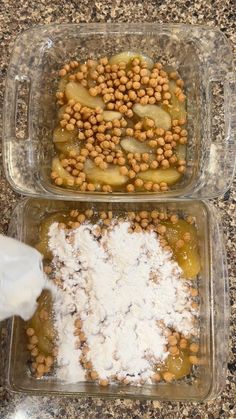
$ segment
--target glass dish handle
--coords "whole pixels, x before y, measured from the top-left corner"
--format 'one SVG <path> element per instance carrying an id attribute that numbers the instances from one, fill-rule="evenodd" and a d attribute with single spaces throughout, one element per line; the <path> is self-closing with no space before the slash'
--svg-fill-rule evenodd
<path id="1" fill-rule="evenodd" d="M 4 138 L 6 141 L 10 139 L 14 139 L 25 140 L 29 137 L 28 115 L 30 92 L 31 84 L 30 80 L 27 76 L 21 75 L 15 75 L 15 77 L 9 78 L 6 86 L 4 104 Z"/>
<path id="2" fill-rule="evenodd" d="M 221 221 L 217 211 L 212 204 L 207 203 L 209 210 L 211 221 L 210 226 L 211 230 L 210 233 L 212 241 L 211 252 L 211 259 L 210 263 L 212 283 L 212 293 L 215 309 L 211 312 L 213 336 L 213 351 L 214 355 L 213 360 L 213 366 L 214 382 L 210 398 L 215 397 L 221 392 L 225 385 L 227 373 L 227 366 L 229 354 L 229 315 L 230 311 L 229 298 L 229 291 L 228 274 L 226 252 L 224 241 L 223 229 Z"/>
<path id="3" fill-rule="evenodd" d="M 211 197 L 217 195 L 221 195 L 229 189 L 232 182 L 235 168 L 235 154 L 236 124 L 236 87 L 235 74 L 232 72 L 227 74 L 223 82 L 217 78 L 216 80 L 213 79 L 209 86 L 209 97 L 208 106 L 211 136 L 212 140 L 210 146 L 209 161 L 206 185 L 206 191 L 203 191 L 204 197 Z M 220 126 L 221 122 L 219 116 L 220 111 L 214 108 L 213 104 L 214 102 L 212 94 L 213 86 L 214 83 L 223 85 L 223 92 L 224 98 L 223 109 L 221 108 L 223 114 L 224 122 L 222 122 L 223 127 Z M 217 126 L 214 133 L 214 123 Z M 222 127 L 222 133 L 220 132 Z M 217 94 L 216 99 L 218 100 Z"/>
<path id="4" fill-rule="evenodd" d="M 33 141 L 31 137 L 30 130 L 29 117 L 31 86 L 31 80 L 29 76 L 16 74 L 14 69 L 7 79 L 5 91 L 3 118 L 3 156 L 5 172 L 7 179 L 15 191 L 21 193 L 22 189 L 21 186 L 23 186 L 25 194 L 34 194 L 36 190 L 35 172 L 33 164 L 32 153 L 32 145 Z M 16 187 L 17 184 L 19 188 Z"/>

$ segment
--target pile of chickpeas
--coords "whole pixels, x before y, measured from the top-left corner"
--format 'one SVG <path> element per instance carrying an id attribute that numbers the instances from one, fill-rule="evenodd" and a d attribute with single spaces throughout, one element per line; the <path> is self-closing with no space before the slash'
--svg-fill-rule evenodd
<path id="1" fill-rule="evenodd" d="M 53 350 L 51 355 L 46 355 L 41 352 L 40 351 L 38 346 L 39 340 L 40 339 L 36 334 L 35 330 L 31 327 L 30 327 L 26 329 L 26 333 L 28 341 L 27 348 L 30 352 L 32 361 L 31 364 L 31 369 L 37 378 L 41 378 L 46 374 L 47 374 L 52 371 L 53 366 L 57 355 L 57 350 L 56 346 Z"/>
<path id="2" fill-rule="evenodd" d="M 77 141 L 81 148 L 79 152 L 71 151 L 68 156 L 61 154 L 59 157 L 63 168 L 69 172 L 72 178 L 68 179 L 68 185 L 82 191 L 97 191 L 97 184 L 87 181 L 84 166 L 87 159 L 92 160 L 100 169 L 106 170 L 110 164 L 118 166 L 121 174 L 128 177 L 128 181 L 124 187 L 127 192 L 133 192 L 137 190 L 156 191 L 165 191 L 169 188 L 166 182 L 155 183 L 143 181 L 138 174 L 151 169 L 166 169 L 170 167 L 175 167 L 179 173 L 184 174 L 186 170 L 186 160 L 177 158 L 175 151 L 177 144 L 187 144 L 187 131 L 184 127 L 186 119 L 173 119 L 170 130 L 166 131 L 160 127 L 156 127 L 153 119 L 147 117 L 142 120 L 137 120 L 132 108 L 137 102 L 142 105 L 151 104 L 159 104 L 169 107 L 171 96 L 169 89 L 169 83 L 171 79 L 175 80 L 177 86 L 174 93 L 181 104 L 186 98 L 183 92 L 184 83 L 175 71 L 168 73 L 162 69 L 162 63 L 155 63 L 152 70 L 148 69 L 147 62 L 135 57 L 128 66 L 124 61 L 110 66 L 107 56 L 97 60 L 87 60 L 86 64 L 81 64 L 77 61 L 72 61 L 64 66 L 59 72 L 59 77 L 68 77 L 68 81 L 76 81 L 86 88 L 92 97 L 101 96 L 104 102 L 105 109 L 122 113 L 122 118 L 104 122 L 103 111 L 100 107 L 93 109 L 82 105 L 73 99 L 67 100 L 64 91 L 58 91 L 56 95 L 58 105 L 66 107 L 59 122 L 62 129 L 78 132 Z M 141 142 L 146 142 L 154 153 L 128 153 L 119 146 L 121 139 L 126 136 L 132 137 Z M 58 187 L 64 185 L 63 179 L 56 171 L 52 171 L 51 178 Z M 112 186 L 108 184 L 100 186 L 103 192 L 112 192 Z"/>

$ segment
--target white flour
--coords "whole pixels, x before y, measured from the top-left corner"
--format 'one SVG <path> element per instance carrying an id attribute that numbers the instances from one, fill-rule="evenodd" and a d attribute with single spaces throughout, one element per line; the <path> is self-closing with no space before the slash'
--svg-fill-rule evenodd
<path id="1" fill-rule="evenodd" d="M 127 377 L 133 382 L 143 379 L 150 381 L 155 364 L 164 360 L 168 354 L 165 349 L 166 341 L 161 328 L 156 321 L 163 320 L 166 327 L 170 326 L 187 336 L 195 333 L 193 322 L 195 313 L 191 308 L 191 299 L 179 266 L 171 258 L 171 254 L 162 248 L 155 232 L 128 233 L 129 222 L 122 222 L 115 226 L 98 241 L 92 233 L 96 226 L 89 224 L 82 225 L 68 234 L 55 223 L 50 227 L 49 238 L 49 245 L 53 253 L 56 272 L 63 281 L 62 303 L 58 303 L 55 310 L 59 344 L 58 371 L 57 375 L 68 382 L 83 380 L 85 375 L 79 362 L 80 350 L 74 350 L 75 341 L 73 324 L 75 318 L 81 318 L 89 349 L 87 356 L 101 379 L 109 378 L 115 375 L 121 379 Z M 74 316 L 70 313 L 73 302 Z M 155 273 L 155 281 L 149 278 Z M 71 358 L 71 364 L 67 362 Z"/>

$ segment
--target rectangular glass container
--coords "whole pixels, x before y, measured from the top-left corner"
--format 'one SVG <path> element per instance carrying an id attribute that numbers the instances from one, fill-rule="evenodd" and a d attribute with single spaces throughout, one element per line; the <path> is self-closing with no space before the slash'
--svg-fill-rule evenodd
<path id="1" fill-rule="evenodd" d="M 235 118 L 233 101 L 235 89 L 235 76 L 233 70 L 233 58 L 228 40 L 219 30 L 208 27 L 178 24 L 158 24 L 154 23 L 136 24 L 74 24 L 52 25 L 33 28 L 23 33 L 16 39 L 7 75 L 4 108 L 3 151 L 6 176 L 15 191 L 29 196 L 69 200 L 104 201 L 142 201 L 152 199 L 156 200 L 184 196 L 197 198 L 201 197 L 206 198 L 218 196 L 228 189 L 233 176 L 234 158 Z M 55 125 L 56 115 L 55 94 L 57 86 L 57 71 L 68 60 L 76 58 L 82 61 L 90 57 L 100 57 L 126 50 L 132 50 L 146 54 L 156 60 L 160 59 L 178 70 L 185 81 L 187 100 L 189 143 L 187 149 L 187 170 L 183 180 L 164 193 L 152 192 L 127 193 L 115 192 L 108 194 L 101 192 L 81 192 L 52 185 L 50 178 L 50 165 L 54 149 L 52 139 L 52 132 Z M 214 106 L 213 91 L 218 84 L 222 90 L 222 102 L 219 110 Z M 219 135 L 215 135 L 214 124 L 223 131 Z"/>
<path id="2" fill-rule="evenodd" d="M 227 269 L 220 222 L 213 206 L 203 201 L 191 200 L 172 200 L 164 202 L 126 203 L 94 203 L 47 200 L 24 199 L 14 210 L 9 230 L 9 235 L 29 244 L 34 245 L 38 240 L 39 225 L 44 217 L 54 212 L 63 211 L 76 208 L 80 211 L 91 207 L 97 210 L 112 210 L 115 215 L 129 211 L 163 209 L 195 216 L 198 229 L 199 247 L 201 262 L 201 271 L 199 277 L 198 287 L 200 299 L 200 357 L 204 363 L 198 367 L 194 381 L 183 380 L 170 383 L 162 382 L 156 385 L 145 385 L 138 387 L 133 386 L 111 385 L 106 388 L 102 388 L 96 384 L 90 382 L 73 384 L 63 384 L 54 377 L 43 378 L 39 380 L 31 376 L 27 365 L 28 353 L 26 349 L 26 340 L 24 323 L 18 316 L 13 319 L 8 371 L 8 385 L 11 391 L 40 395 L 51 394 L 74 396 L 91 396 L 147 399 L 201 401 L 215 397 L 219 394 L 225 382 L 227 366 L 228 312 L 228 284 Z"/>

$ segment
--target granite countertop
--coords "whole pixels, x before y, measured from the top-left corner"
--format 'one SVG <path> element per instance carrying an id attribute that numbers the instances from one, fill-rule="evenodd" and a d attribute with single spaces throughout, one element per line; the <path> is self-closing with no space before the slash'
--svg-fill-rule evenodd
<path id="1" fill-rule="evenodd" d="M 215 400 L 200 404 L 194 403 L 171 403 L 155 401 L 109 400 L 85 398 L 31 397 L 11 393 L 4 388 L 4 362 L 7 352 L 8 327 L 6 322 L 0 325 L 0 419 L 49 419 L 56 418 L 60 419 L 95 418 L 101 419 L 112 418 L 141 418 L 145 419 L 152 418 L 192 418 L 231 419 L 236 418 L 236 367 L 235 363 L 236 349 L 236 292 L 235 271 L 233 275 L 236 254 L 235 239 L 235 213 L 236 191 L 233 186 L 222 198 L 213 201 L 222 218 L 225 232 L 230 284 L 231 319 L 230 326 L 230 354 L 226 386 L 222 394 Z M 174 2 L 167 0 L 148 0 L 138 1 L 112 0 L 100 1 L 94 0 L 72 1 L 42 0 L 38 2 L 26 0 L 19 0 L 15 2 L 8 0 L 2 0 L 0 6 L 1 70 L 2 76 L 0 80 L 0 99 L 2 104 L 4 80 L 11 52 L 15 37 L 24 30 L 33 26 L 52 23 L 73 22 L 182 22 L 196 24 L 204 24 L 221 29 L 231 42 L 232 46 L 236 46 L 234 18 L 234 0 L 199 0 L 195 1 L 185 0 Z M 0 161 L 0 233 L 6 233 L 12 210 L 21 197 L 13 192 L 3 176 L 2 161 Z"/>

